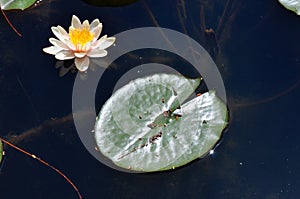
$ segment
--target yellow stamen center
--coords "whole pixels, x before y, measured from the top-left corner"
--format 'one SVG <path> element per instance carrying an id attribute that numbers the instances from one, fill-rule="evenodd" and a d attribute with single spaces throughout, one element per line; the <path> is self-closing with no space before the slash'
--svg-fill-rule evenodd
<path id="1" fill-rule="evenodd" d="M 86 28 L 82 28 L 78 29 L 74 28 L 70 28 L 69 30 L 69 34 L 71 42 L 76 46 L 77 44 L 81 44 L 83 46 L 87 43 L 91 41 L 94 38 L 94 34 L 91 32 Z"/>

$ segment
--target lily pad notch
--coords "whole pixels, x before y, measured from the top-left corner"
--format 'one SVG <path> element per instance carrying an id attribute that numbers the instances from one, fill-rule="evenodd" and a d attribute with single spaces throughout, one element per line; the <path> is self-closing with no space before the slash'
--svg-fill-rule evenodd
<path id="1" fill-rule="evenodd" d="M 106 101 L 101 110 L 95 125 L 95 137 L 98 148 L 103 155 L 111 160 L 116 166 L 136 172 L 150 172 L 167 170 L 182 166 L 196 159 L 204 156 L 216 145 L 228 123 L 228 114 L 227 105 L 217 96 L 215 91 L 209 91 L 196 97 L 189 101 L 184 103 L 200 84 L 202 78 L 190 79 L 180 75 L 168 74 L 154 74 L 154 75 L 134 80 L 130 82 L 118 90 Z"/>

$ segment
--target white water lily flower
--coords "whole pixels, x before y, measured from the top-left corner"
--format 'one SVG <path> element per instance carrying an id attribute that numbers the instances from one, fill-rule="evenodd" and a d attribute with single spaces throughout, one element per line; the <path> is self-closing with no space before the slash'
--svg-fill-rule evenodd
<path id="1" fill-rule="evenodd" d="M 51 27 L 51 29 L 54 34 L 58 39 L 52 38 L 48 39 L 53 46 L 43 48 L 43 51 L 50 54 L 55 55 L 55 58 L 59 60 L 64 60 L 71 59 L 75 58 L 75 65 L 78 70 L 83 72 L 87 70 L 89 66 L 89 57 L 97 58 L 106 56 L 107 52 L 105 49 L 111 46 L 115 41 L 115 37 L 107 37 L 107 35 L 102 36 L 98 41 L 98 38 L 102 30 L 102 23 L 97 19 L 93 20 L 91 24 L 86 19 L 82 24 L 77 16 L 73 15 L 71 25 L 69 28 L 69 33 L 67 33 L 65 29 L 60 26 L 55 27 Z"/>

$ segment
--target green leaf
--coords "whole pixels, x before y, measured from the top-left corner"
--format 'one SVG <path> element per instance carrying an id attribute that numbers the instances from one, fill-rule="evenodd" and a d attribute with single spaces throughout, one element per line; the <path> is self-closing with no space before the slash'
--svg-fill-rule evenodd
<path id="1" fill-rule="evenodd" d="M 134 80 L 118 90 L 109 98 L 100 111 L 95 127 L 95 138 L 99 149 L 101 153 L 113 161 L 117 166 L 131 170 L 147 172 L 171 169 L 186 164 L 195 159 L 207 154 L 210 149 L 214 146 L 219 139 L 223 130 L 227 124 L 227 107 L 216 95 L 213 91 L 204 94 L 182 105 L 181 105 L 194 91 L 200 84 L 201 78 L 193 79 L 189 79 L 182 76 L 167 74 L 157 74 L 152 76 Z"/>
<path id="2" fill-rule="evenodd" d="M 36 1 L 37 0 L 0 0 L 1 9 L 3 10 L 7 10 L 18 9 L 23 10 L 33 5 Z"/>
<path id="3" fill-rule="evenodd" d="M 137 1 L 138 0 L 81 0 L 91 5 L 98 6 L 106 6 L 115 7 L 127 5 L 131 4 Z"/>
<path id="4" fill-rule="evenodd" d="M 300 15 L 300 0 L 279 0 L 279 1 L 283 6 L 289 10 L 293 11 L 294 12 L 298 15 Z"/>
<path id="5" fill-rule="evenodd" d="M 1 140 L 0 142 L 0 164 L 1 164 L 3 156 L 3 145 Z"/>

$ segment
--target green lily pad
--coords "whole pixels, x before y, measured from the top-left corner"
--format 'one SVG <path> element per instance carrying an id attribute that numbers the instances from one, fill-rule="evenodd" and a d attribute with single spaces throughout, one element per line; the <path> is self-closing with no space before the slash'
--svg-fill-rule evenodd
<path id="1" fill-rule="evenodd" d="M 33 5 L 36 1 L 37 0 L 0 0 L 1 9 L 4 10 L 9 10 L 18 9 L 23 10 Z"/>
<path id="2" fill-rule="evenodd" d="M 283 6 L 289 10 L 293 11 L 294 12 L 298 15 L 300 15 L 300 0 L 279 0 L 279 1 Z"/>
<path id="3" fill-rule="evenodd" d="M 131 4 L 137 1 L 138 0 L 81 0 L 91 5 L 98 6 L 104 6 L 115 7 L 127 5 Z"/>
<path id="4" fill-rule="evenodd" d="M 2 162 L 3 154 L 3 145 L 1 140 L 0 142 L 0 164 Z"/>
<path id="5" fill-rule="evenodd" d="M 208 153 L 211 148 L 215 146 L 227 124 L 228 116 L 227 107 L 216 95 L 214 91 L 211 91 L 199 96 L 184 104 L 182 104 L 194 91 L 200 84 L 201 78 L 193 79 L 189 79 L 182 76 L 167 74 L 157 74 L 152 76 L 136 79 L 118 90 L 109 98 L 100 111 L 95 127 L 95 137 L 97 145 L 102 154 L 110 159 L 116 165 L 123 168 L 143 172 L 148 172 L 166 170 L 184 165 Z"/>

